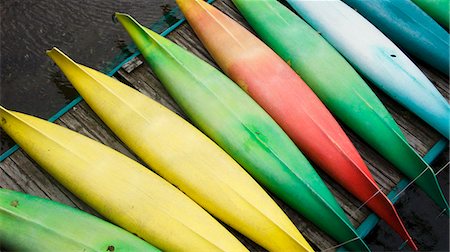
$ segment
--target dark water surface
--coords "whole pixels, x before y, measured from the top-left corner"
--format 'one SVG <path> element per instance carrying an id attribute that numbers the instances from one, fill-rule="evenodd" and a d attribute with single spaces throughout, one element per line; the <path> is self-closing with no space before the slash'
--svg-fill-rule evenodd
<path id="1" fill-rule="evenodd" d="M 59 70 L 45 54 L 45 50 L 55 46 L 62 50 L 77 62 L 98 69 L 103 69 L 111 64 L 116 55 L 123 53 L 130 41 L 128 36 L 119 24 L 113 24 L 112 14 L 117 11 L 129 13 L 144 25 L 152 24 L 176 5 L 173 0 L 90 0 L 0 0 L 1 49 L 0 54 L 0 104 L 7 108 L 47 119 L 78 95 Z M 430 251 L 449 251 L 449 216 L 439 216 L 439 209 L 415 186 L 408 189 L 397 205 L 400 214 L 420 249 Z M 397 250 L 402 243 L 400 239 L 384 222 L 380 222 L 366 240 L 373 250 Z M 448 199 L 448 169 L 445 169 L 438 177 Z M 1 152 L 13 144 L 2 133 L 1 140 Z M 443 167 L 448 161 L 448 151 L 437 163 L 436 167 Z M 177 21 L 169 18 L 169 22 Z M 406 246 L 403 250 L 410 249 Z"/>
<path id="2" fill-rule="evenodd" d="M 395 206 L 407 229 L 421 251 L 449 251 L 449 216 L 442 213 L 440 209 L 418 188 L 414 184 L 405 191 L 405 192 Z M 395 251 L 399 250 L 402 241 L 398 235 L 392 231 L 384 221 L 380 221 L 374 229 L 365 240 L 373 251 Z M 439 182 L 442 188 L 444 194 L 447 199 L 449 198 L 449 171 L 448 167 L 449 157 L 449 153 L 447 149 L 436 161 L 433 167 L 435 171 L 446 166 L 437 176 Z M 412 251 L 407 245 L 400 251 Z"/>
<path id="3" fill-rule="evenodd" d="M 1 43 L 0 58 L 0 104 L 6 108 L 45 118 L 49 118 L 65 105 L 75 98 L 77 94 L 70 84 L 62 75 L 58 68 L 53 66 L 51 59 L 45 55 L 45 51 L 55 46 L 59 48 L 76 61 L 88 66 L 98 69 L 106 67 L 130 40 L 120 24 L 114 24 L 112 20 L 112 14 L 117 11 L 129 13 L 143 24 L 148 25 L 152 24 L 166 12 L 176 5 L 173 0 L 55 0 L 0 0 L 0 25 L 1 29 L 0 38 Z M 1 141 L 1 153 L 12 145 L 11 141 L 2 134 Z"/>

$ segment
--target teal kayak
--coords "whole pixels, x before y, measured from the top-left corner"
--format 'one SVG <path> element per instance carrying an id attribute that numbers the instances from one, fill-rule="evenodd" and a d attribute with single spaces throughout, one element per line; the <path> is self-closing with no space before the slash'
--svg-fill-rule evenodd
<path id="1" fill-rule="evenodd" d="M 369 1 L 361 0 L 344 0 L 344 2 L 355 9 L 379 29 L 394 42 L 402 48 L 408 53 L 424 61 L 448 76 L 449 72 L 449 34 L 439 24 L 413 3 L 409 0 L 373 0 Z"/>
<path id="2" fill-rule="evenodd" d="M 284 132 L 267 113 L 230 79 L 209 64 L 175 44 L 139 24 L 128 15 L 117 14 L 118 19 L 133 39 L 154 72 L 172 96 L 196 126 L 209 136 L 249 172 L 259 182 L 293 208 L 340 242 L 356 239 L 358 240 L 348 244 L 348 248 L 357 250 L 368 249 L 363 241 L 359 239 L 347 217 L 326 186 L 308 161 Z"/>

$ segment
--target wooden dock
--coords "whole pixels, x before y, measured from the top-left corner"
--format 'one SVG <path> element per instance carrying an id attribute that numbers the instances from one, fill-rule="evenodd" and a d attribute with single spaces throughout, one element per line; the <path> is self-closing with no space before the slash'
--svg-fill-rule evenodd
<path id="1" fill-rule="evenodd" d="M 81 201 L 51 177 L 20 149 L 0 163 L 0 187 L 11 189 L 54 200 L 83 210 L 98 216 L 96 212 Z M 85 135 L 113 148 L 138 161 L 138 159 L 105 125 L 93 112 L 85 102 L 81 101 L 58 119 L 56 123 Z M 142 57 L 138 56 L 124 65 L 114 76 L 118 79 L 159 102 L 183 117 L 187 118 L 169 95 L 150 69 L 143 61 Z M 379 91 L 375 89 L 376 93 L 392 114 L 404 132 L 409 142 L 419 154 L 424 155 L 442 137 L 422 121 Z M 390 192 L 400 180 L 402 176 L 385 160 L 347 128 L 343 127 L 357 148 L 371 171 L 376 181 L 385 193 Z M 334 248 L 337 243 L 285 205 L 280 200 L 276 200 L 302 233 L 316 249 L 323 250 Z M 324 174 L 320 172 L 329 187 L 355 226 L 359 226 L 364 219 L 371 213 L 366 207 L 360 207 L 362 203 L 358 201 Z M 217 67 L 189 26 L 185 22 L 167 36 L 171 40 L 192 52 L 213 65 Z M 418 63 L 422 69 L 447 99 L 449 95 L 448 86 L 448 78 Z M 250 29 L 248 25 L 229 0 L 216 0 L 214 5 L 245 26 Z M 244 237 L 233 231 L 240 240 L 253 251 L 258 251 L 262 249 Z M 430 201 L 430 208 L 436 208 Z"/>

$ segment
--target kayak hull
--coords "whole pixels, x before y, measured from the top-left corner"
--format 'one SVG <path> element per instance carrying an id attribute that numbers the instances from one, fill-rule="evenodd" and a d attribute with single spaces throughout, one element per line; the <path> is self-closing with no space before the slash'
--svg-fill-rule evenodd
<path id="1" fill-rule="evenodd" d="M 334 1 L 288 1 L 295 10 L 330 43 L 360 72 L 375 84 L 411 110 L 419 112 L 428 123 L 433 125 L 448 137 L 450 111 L 448 103 L 430 82 L 402 52 L 380 32 L 361 16 L 342 2 Z M 448 204 L 436 179 L 434 172 L 422 158 L 411 148 L 402 134 L 392 131 L 383 131 L 378 134 L 393 138 L 403 138 L 388 145 L 384 142 L 377 140 L 375 134 L 370 141 L 366 139 L 375 149 L 426 192 L 440 208 L 448 210 Z"/>
<path id="2" fill-rule="evenodd" d="M 401 137 L 401 130 L 381 102 L 363 80 L 338 52 L 321 37 L 316 31 L 278 1 L 263 1 L 251 2 L 243 0 L 232 0 L 239 10 L 261 38 L 298 73 L 331 111 L 346 124 L 363 138 L 385 144 L 398 141 L 404 141 Z M 345 176 L 334 175 L 335 179 L 362 202 L 366 204 L 380 216 L 400 234 L 406 240 L 410 238 L 393 206 L 374 181 L 361 172 L 344 171 Z M 352 172 L 351 180 L 346 176 Z M 389 138 L 393 134 L 397 137 Z M 379 132 L 388 132 L 380 135 Z M 368 131 L 369 126 L 372 130 Z"/>
<path id="3" fill-rule="evenodd" d="M 339 125 L 329 112 L 307 85 L 303 81 L 282 59 L 249 32 L 219 11 L 211 6 L 201 1 L 177 1 L 182 11 L 200 39 L 221 68 L 232 79 L 258 103 L 271 116 L 310 159 L 324 169 L 333 177 L 343 178 L 342 174 L 350 174 L 347 179 L 352 178 L 357 179 L 357 175 L 353 176 L 353 172 L 361 173 L 370 180 L 374 180 L 364 163 L 354 147 Z M 347 172 L 339 172 L 337 167 Z"/>
<path id="4" fill-rule="evenodd" d="M 347 220 L 340 217 L 343 212 L 331 193 L 313 168 L 291 140 L 264 110 L 233 82 L 215 68 L 168 40 L 141 26 L 131 19 L 126 22 L 122 21 L 133 39 L 154 72 L 172 96 L 191 119 L 197 127 L 207 134 L 247 170 L 254 178 L 289 205 L 327 232 L 331 232 L 331 236 L 342 242 L 353 239 L 355 234 Z M 131 26 L 137 29 L 132 31 Z"/>
<path id="5" fill-rule="evenodd" d="M 365 77 L 395 100 L 414 113 L 422 119 L 448 139 L 450 131 L 450 105 L 435 87 L 404 53 L 370 23 L 350 7 L 339 1 L 296 1 L 288 0 L 294 9 L 331 44 Z"/>
<path id="6" fill-rule="evenodd" d="M 135 234 L 161 249 L 181 251 L 188 250 L 237 251 L 246 251 L 245 247 L 211 216 L 194 202 L 173 186 L 143 166 L 118 152 L 91 139 L 72 131 L 41 119 L 16 112 L 12 112 L 0 107 L 0 120 L 1 126 L 10 137 L 17 143 L 43 168 L 60 183 L 102 215 L 118 225 Z"/>
<path id="7" fill-rule="evenodd" d="M 34 251 L 37 249 L 44 251 L 106 251 L 110 250 L 121 251 L 150 251 L 154 252 L 161 251 L 128 232 L 116 226 L 96 217 L 74 208 L 42 198 L 4 189 L 0 189 L 0 235 L 0 241 L 3 247 L 16 251 Z"/>
<path id="8" fill-rule="evenodd" d="M 449 72 L 449 34 L 430 17 L 412 2 L 408 0 L 369 1 L 360 0 L 344 0 L 348 5 L 355 9 L 379 29 L 395 43 L 412 55 L 424 61 L 448 76 Z"/>
<path id="9" fill-rule="evenodd" d="M 289 219 L 267 194 L 238 164 L 212 141 L 190 124 L 174 113 L 146 96 L 112 78 L 92 69 L 79 65 L 63 54 L 55 50 L 49 54 L 93 110 L 122 141 L 156 172 L 183 192 L 213 215 L 251 239 L 263 244 L 271 237 L 277 241 L 270 244 L 273 248 L 291 250 L 302 250 L 304 239 Z M 119 20 L 125 16 L 116 15 Z"/>
<path id="10" fill-rule="evenodd" d="M 448 29 L 449 29 L 449 8 L 450 8 L 448 0 L 412 0 L 413 2 L 421 8 L 429 15 L 438 22 L 442 25 Z"/>

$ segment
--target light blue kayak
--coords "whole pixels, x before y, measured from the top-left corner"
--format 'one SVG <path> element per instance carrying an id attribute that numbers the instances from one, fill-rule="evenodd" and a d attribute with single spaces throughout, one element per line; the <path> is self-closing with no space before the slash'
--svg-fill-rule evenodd
<path id="1" fill-rule="evenodd" d="M 366 18 L 386 35 L 394 42 L 408 53 L 424 61 L 448 76 L 449 72 L 449 34 L 434 20 L 410 0 L 373 0 L 369 1 L 363 0 L 342 0 L 355 9 Z"/>
<path id="2" fill-rule="evenodd" d="M 382 86 L 387 86 L 389 90 L 395 91 L 397 98 L 407 99 L 407 95 L 411 95 L 415 99 L 419 98 L 418 107 L 422 104 L 428 105 L 427 99 L 442 101 L 439 103 L 431 101 L 435 104 L 442 105 L 440 110 L 446 114 L 448 126 L 448 104 L 431 84 L 407 57 L 380 32 L 356 12 L 341 1 L 296 1 L 288 0 L 301 15 L 309 23 L 343 54 L 358 70 L 368 76 L 372 76 L 372 80 L 384 81 Z M 365 140 L 404 174 L 413 181 L 442 209 L 448 210 L 448 204 L 437 181 L 433 170 L 408 146 L 403 134 L 399 133 L 397 137 L 391 134 L 392 140 L 400 136 L 404 141 L 394 141 L 385 142 L 372 138 L 363 137 Z M 372 122 L 365 127 L 366 131 L 374 131 L 386 138 L 388 131 L 380 131 L 380 127 L 375 128 Z M 340 96 L 345 89 L 333 91 Z M 371 106 L 375 106 L 374 101 L 366 103 Z M 337 68 L 341 67 L 341 63 L 335 63 Z M 407 74 L 412 71 L 414 77 Z M 401 93 L 404 88 L 406 95 Z M 348 102 L 349 98 L 341 100 Z M 393 82 L 388 83 L 389 77 Z M 356 107 L 354 111 L 361 111 Z M 427 98 L 421 99 L 421 95 Z M 360 58 L 357 53 L 362 54 Z M 390 54 L 396 56 L 391 58 Z M 386 53 L 390 57 L 385 57 Z"/>
<path id="3" fill-rule="evenodd" d="M 450 107 L 448 103 L 435 87 L 409 58 L 379 30 L 354 10 L 341 1 L 314 1 L 288 0 L 292 7 L 350 62 L 356 69 L 372 82 L 398 102 L 417 115 L 447 138 L 449 138 L 450 118 Z"/>

